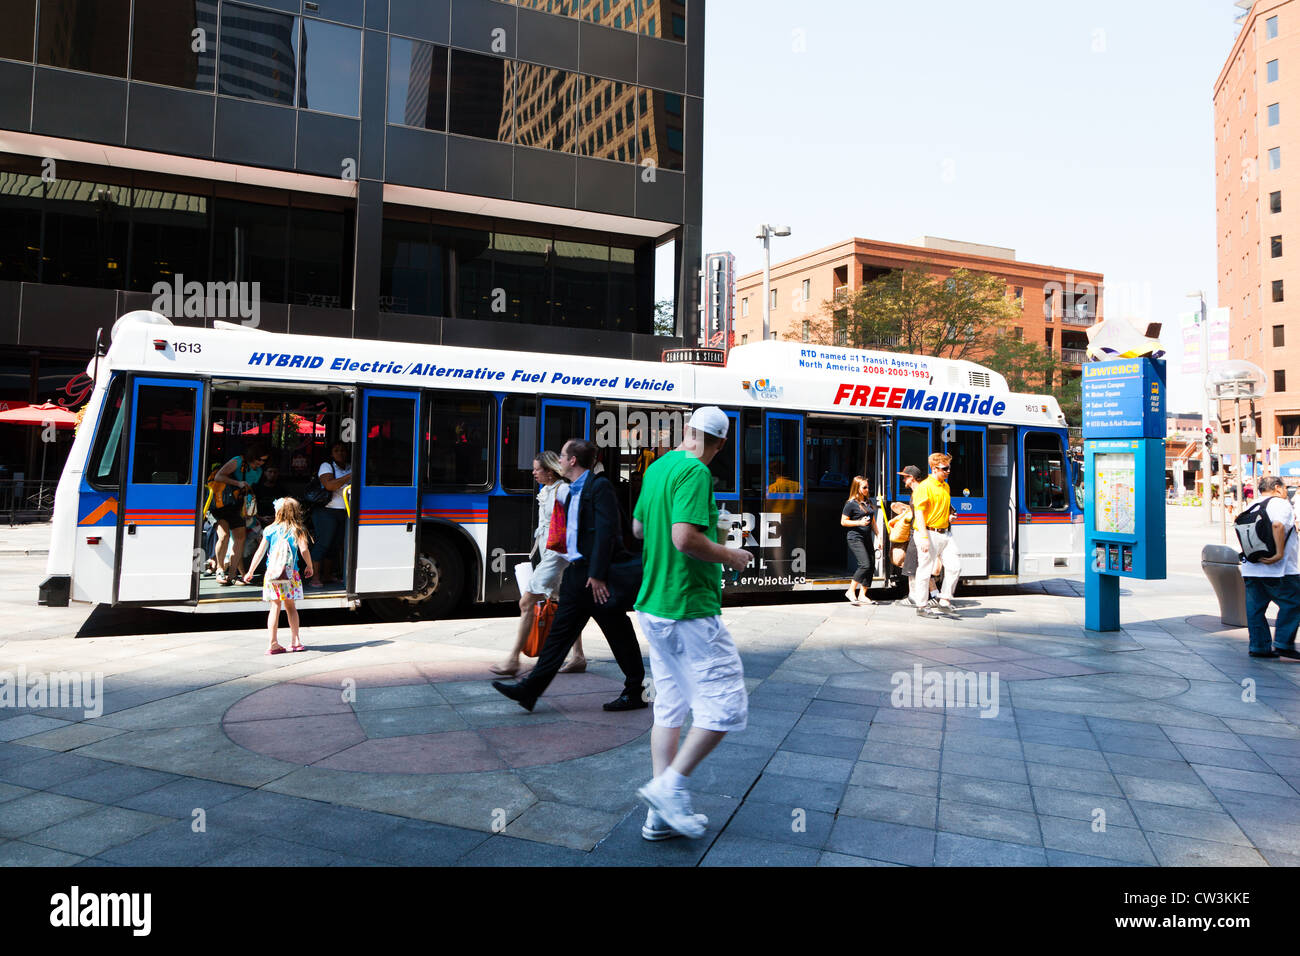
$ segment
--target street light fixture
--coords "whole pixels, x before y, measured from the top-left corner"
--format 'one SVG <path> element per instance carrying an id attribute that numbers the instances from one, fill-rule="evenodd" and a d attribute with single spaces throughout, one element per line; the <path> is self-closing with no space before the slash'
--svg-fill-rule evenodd
<path id="1" fill-rule="evenodd" d="M 1201 338 L 1200 354 L 1201 364 L 1202 402 L 1202 432 L 1208 435 L 1210 427 L 1210 401 L 1208 388 L 1209 356 L 1208 318 L 1206 301 L 1203 291 L 1186 293 L 1186 297 L 1200 299 L 1199 323 Z M 1204 441 L 1202 447 L 1203 512 L 1207 524 L 1213 525 L 1211 494 L 1211 456 L 1208 441 Z"/>
<path id="2" fill-rule="evenodd" d="M 770 278 L 771 269 L 770 262 L 770 240 L 771 236 L 786 237 L 791 236 L 791 228 L 787 226 L 764 224 L 758 227 L 756 238 L 761 239 L 763 243 L 765 258 L 763 280 L 763 340 L 767 341 L 770 337 L 770 313 L 771 309 Z"/>

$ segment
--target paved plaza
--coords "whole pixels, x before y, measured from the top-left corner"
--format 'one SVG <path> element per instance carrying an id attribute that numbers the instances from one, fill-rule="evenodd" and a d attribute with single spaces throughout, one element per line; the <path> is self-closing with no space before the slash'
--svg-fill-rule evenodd
<path id="1" fill-rule="evenodd" d="M 1220 538 L 1188 510 L 1170 508 L 1169 581 L 1125 584 L 1120 633 L 1084 632 L 1082 582 L 1061 579 L 1004 592 L 959 591 L 959 619 L 931 621 L 897 606 L 852 607 L 842 599 L 725 609 L 743 658 L 750 695 L 749 729 L 727 738 L 693 777 L 696 807 L 711 819 L 704 839 L 648 843 L 639 836 L 645 812 L 633 793 L 650 776 L 648 711 L 606 714 L 599 705 L 618 694 L 622 678 L 597 629 L 587 631 L 588 674 L 560 676 L 532 715 L 492 691 L 487 665 L 502 657 L 516 619 L 492 613 L 434 623 L 373 623 L 363 615 L 337 611 L 306 618 L 307 653 L 265 657 L 264 614 L 225 618 L 38 608 L 44 527 L 0 528 L 0 672 L 103 674 L 103 714 L 47 708 L 0 708 L 0 864 L 15 865 L 1011 865 L 1288 865 L 1300 862 L 1300 663 L 1249 660 L 1244 629 L 1224 628 L 1199 565 L 1200 545 Z M 961 672 L 997 681 L 996 705 L 947 707 L 918 693 L 894 707 L 895 680 Z"/>

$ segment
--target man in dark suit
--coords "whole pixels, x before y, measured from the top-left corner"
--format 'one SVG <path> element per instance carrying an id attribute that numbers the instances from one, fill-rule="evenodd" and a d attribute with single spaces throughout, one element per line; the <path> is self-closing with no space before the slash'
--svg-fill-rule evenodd
<path id="1" fill-rule="evenodd" d="M 560 461 L 568 479 L 566 556 L 569 562 L 559 588 L 559 606 L 535 668 L 527 677 L 514 684 L 494 680 L 492 687 L 530 711 L 551 682 L 588 621 L 594 618 L 609 644 L 625 677 L 625 689 L 617 699 L 603 705 L 606 711 L 634 710 L 649 706 L 642 696 L 645 673 L 642 655 L 627 611 L 605 606 L 610 599 L 609 582 L 610 565 L 622 550 L 622 522 L 614 488 L 607 477 L 590 471 L 595 463 L 596 445 L 581 439 L 570 439 L 561 450 Z"/>

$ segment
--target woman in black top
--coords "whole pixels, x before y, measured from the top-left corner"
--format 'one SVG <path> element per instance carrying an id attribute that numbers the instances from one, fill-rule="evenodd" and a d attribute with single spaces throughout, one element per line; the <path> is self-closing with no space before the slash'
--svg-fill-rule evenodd
<path id="1" fill-rule="evenodd" d="M 868 500 L 869 492 L 868 480 L 859 475 L 852 480 L 849 497 L 842 511 L 841 526 L 847 529 L 846 536 L 849 550 L 858 565 L 845 595 L 846 599 L 857 606 L 865 596 L 874 576 L 874 565 L 873 518 Z"/>

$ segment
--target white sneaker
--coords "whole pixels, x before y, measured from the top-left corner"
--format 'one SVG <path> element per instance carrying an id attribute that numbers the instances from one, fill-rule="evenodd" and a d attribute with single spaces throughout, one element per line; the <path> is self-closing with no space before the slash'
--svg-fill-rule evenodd
<path id="1" fill-rule="evenodd" d="M 656 809 L 649 809 L 646 819 L 641 831 L 643 838 L 648 841 L 663 841 L 681 836 L 682 835 L 668 825 Z M 703 827 L 707 827 L 708 819 L 705 814 L 693 814 L 693 818 Z"/>
<path id="2" fill-rule="evenodd" d="M 692 811 L 689 793 L 685 791 L 672 791 L 655 779 L 638 789 L 637 795 L 659 813 L 664 823 L 670 828 L 680 834 L 692 838 L 700 838 L 706 831 L 706 827 Z"/>

